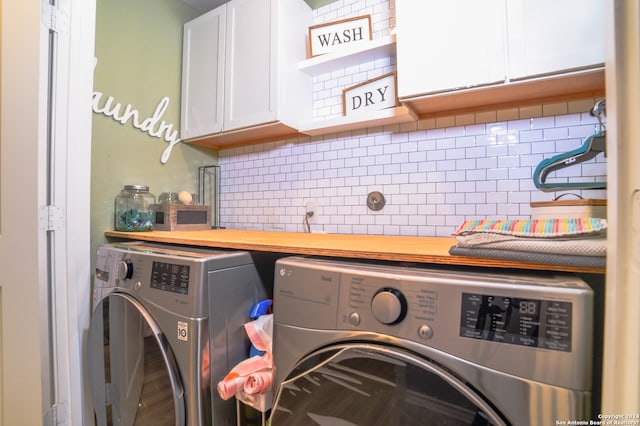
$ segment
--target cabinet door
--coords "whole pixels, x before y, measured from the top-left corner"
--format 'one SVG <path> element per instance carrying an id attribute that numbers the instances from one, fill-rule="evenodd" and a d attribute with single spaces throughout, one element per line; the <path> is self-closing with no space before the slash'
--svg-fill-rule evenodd
<path id="1" fill-rule="evenodd" d="M 275 71 L 274 65 L 276 53 L 272 47 L 272 0 L 231 0 L 227 5 L 227 32 L 225 78 L 225 102 L 224 131 L 232 130 L 252 125 L 256 125 L 276 120 Z"/>
<path id="2" fill-rule="evenodd" d="M 407 0 L 396 0 L 398 89 L 399 97 L 403 98 L 505 81 L 505 39 L 504 35 L 505 17 L 504 0 L 427 0 L 423 1 Z"/>
<path id="3" fill-rule="evenodd" d="M 188 139 L 220 132 L 222 128 L 223 112 L 225 36 L 225 6 L 223 5 L 185 24 L 184 29 L 183 50 L 181 111 L 181 139 Z"/>
<path id="4" fill-rule="evenodd" d="M 509 51 L 509 78 L 516 79 L 602 65 L 605 59 L 605 19 L 604 0 L 507 0 L 507 28 Z"/>

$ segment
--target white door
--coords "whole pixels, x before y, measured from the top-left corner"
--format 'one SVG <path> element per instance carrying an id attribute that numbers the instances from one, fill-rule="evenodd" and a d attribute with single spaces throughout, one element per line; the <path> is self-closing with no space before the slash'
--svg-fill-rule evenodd
<path id="1" fill-rule="evenodd" d="M 82 337 L 88 325 L 89 283 L 88 221 L 90 161 L 90 97 L 92 81 L 93 40 L 95 24 L 95 1 L 65 0 L 30 2 L 0 0 L 0 56 L 0 271 L 0 421 L 0 425 L 89 424 L 83 401 L 82 366 Z"/>
<path id="2" fill-rule="evenodd" d="M 276 45 L 271 27 L 274 13 L 271 0 L 258 1 L 252 0 L 232 0 L 227 5 L 227 31 L 225 77 L 225 104 L 224 131 L 270 122 L 276 120 L 275 71 L 275 52 L 272 46 Z"/>
<path id="3" fill-rule="evenodd" d="M 506 75 L 504 28 L 505 23 L 504 0 L 490 0 L 486 1 L 464 0 L 431 1 L 396 0 L 397 39 L 398 94 L 401 98 L 495 83 L 503 83 Z"/>
<path id="4" fill-rule="evenodd" d="M 507 31 L 509 51 L 509 79 L 517 79 L 602 65 L 605 59 L 605 28 L 605 0 L 539 0 L 535 1 L 519 0 L 507 0 Z"/>
<path id="5" fill-rule="evenodd" d="M 225 39 L 226 25 L 226 6 L 223 5 L 185 24 L 183 39 L 181 121 L 181 139 L 189 139 L 222 132 L 223 111 Z"/>
<path id="6" fill-rule="evenodd" d="M 40 6 L 34 2 L 12 2 L 7 0 L 2 2 L 2 72 L 1 103 L 0 179 L 0 267 L 3 272 L 0 276 L 1 318 L 0 345 L 2 349 L 0 369 L 2 380 L 0 410 L 3 425 L 20 424 L 42 424 L 46 392 L 40 377 L 48 377 L 48 348 L 46 288 L 46 235 L 38 227 L 38 207 L 45 204 L 45 150 L 43 105 L 41 99 L 44 94 L 39 91 L 46 57 L 42 55 L 43 31 L 40 22 Z"/>

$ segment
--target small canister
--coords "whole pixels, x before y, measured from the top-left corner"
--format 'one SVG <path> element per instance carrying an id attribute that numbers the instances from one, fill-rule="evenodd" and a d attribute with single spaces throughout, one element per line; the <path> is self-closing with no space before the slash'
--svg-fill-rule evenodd
<path id="1" fill-rule="evenodd" d="M 178 194 L 179 193 L 171 192 L 162 192 L 158 198 L 158 204 L 175 204 L 179 203 Z"/>
<path id="2" fill-rule="evenodd" d="M 149 192 L 149 187 L 144 185 L 125 185 L 121 192 L 117 196 L 115 200 L 115 229 L 118 231 L 153 231 L 154 217 L 155 212 L 151 209 L 151 205 L 155 204 L 155 195 Z"/>

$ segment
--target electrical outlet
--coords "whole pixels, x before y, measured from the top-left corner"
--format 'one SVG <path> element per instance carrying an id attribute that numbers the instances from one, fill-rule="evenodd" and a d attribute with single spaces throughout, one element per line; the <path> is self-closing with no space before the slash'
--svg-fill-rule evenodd
<path id="1" fill-rule="evenodd" d="M 317 207 L 317 205 L 315 201 L 309 201 L 305 203 L 305 213 L 307 216 L 308 223 L 317 223 L 317 219 L 319 214 Z"/>

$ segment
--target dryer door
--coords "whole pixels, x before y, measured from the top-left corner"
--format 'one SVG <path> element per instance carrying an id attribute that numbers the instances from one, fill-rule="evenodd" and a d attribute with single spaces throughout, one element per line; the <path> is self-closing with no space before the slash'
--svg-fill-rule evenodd
<path id="1" fill-rule="evenodd" d="M 352 344 L 330 347 L 316 352 L 300 361 L 280 386 L 272 412 L 271 426 L 307 424 L 330 425 L 457 425 L 506 425 L 505 421 L 497 414 L 485 400 L 453 375 L 434 364 L 402 349 L 372 344 Z"/>
<path id="2" fill-rule="evenodd" d="M 183 426 L 185 422 L 185 413 L 184 390 L 173 354 L 162 331 L 146 309 L 133 297 L 125 293 L 113 292 L 100 301 L 94 311 L 88 334 L 87 363 L 92 397 L 98 425 L 152 425 Z"/>

